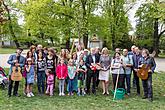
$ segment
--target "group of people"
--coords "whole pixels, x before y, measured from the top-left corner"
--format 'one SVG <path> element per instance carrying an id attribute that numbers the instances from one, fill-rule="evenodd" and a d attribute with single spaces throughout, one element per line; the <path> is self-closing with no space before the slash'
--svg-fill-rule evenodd
<path id="1" fill-rule="evenodd" d="M 75 93 L 79 96 L 83 96 L 86 94 L 90 95 L 91 93 L 96 95 L 96 91 L 100 82 L 101 82 L 102 86 L 102 95 L 109 95 L 109 78 L 112 73 L 113 88 L 124 88 L 128 96 L 130 95 L 131 91 L 130 92 L 131 84 L 131 74 L 133 73 L 134 76 L 133 81 L 136 86 L 137 90 L 137 95 L 140 95 L 140 91 L 139 78 L 136 73 L 142 64 L 150 65 L 149 75 L 146 80 L 142 80 L 143 84 L 144 92 L 144 99 L 148 98 L 150 102 L 153 100 L 152 85 L 152 74 L 154 72 L 156 65 L 153 57 L 149 56 L 149 51 L 146 49 L 140 50 L 138 47 L 134 46 L 131 47 L 131 51 L 128 51 L 128 49 L 123 49 L 123 52 L 118 48 L 115 49 L 114 57 L 111 57 L 109 51 L 105 46 L 101 51 L 98 47 L 87 49 L 83 49 L 81 45 L 77 45 L 76 52 L 72 53 L 65 49 L 61 49 L 58 55 L 56 50 L 52 48 L 47 48 L 40 45 L 36 46 L 32 45 L 27 53 L 26 58 L 21 55 L 23 49 L 19 48 L 17 49 L 16 54 L 10 56 L 7 63 L 11 65 L 9 73 L 9 81 L 8 96 L 11 97 L 12 92 L 13 82 L 15 82 L 13 94 L 15 96 L 19 96 L 18 93 L 19 81 L 13 81 L 11 78 L 12 71 L 12 67 L 17 66 L 21 67 L 22 71 L 22 75 L 24 76 L 25 80 L 24 94 L 28 97 L 32 97 L 34 96 L 32 88 L 35 81 L 37 81 L 38 91 L 39 95 L 47 94 L 48 95 L 53 96 L 53 94 L 55 89 L 55 85 L 58 81 L 59 95 L 60 96 L 64 96 L 67 90 L 68 95 L 71 96 Z M 91 80 L 92 82 L 92 88 L 91 85 Z"/>

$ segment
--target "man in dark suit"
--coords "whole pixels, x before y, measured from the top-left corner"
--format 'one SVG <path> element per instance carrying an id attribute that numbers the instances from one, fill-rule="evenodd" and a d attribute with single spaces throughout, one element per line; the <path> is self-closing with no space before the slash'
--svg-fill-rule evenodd
<path id="1" fill-rule="evenodd" d="M 87 78 L 86 82 L 87 90 L 87 94 L 90 94 L 90 87 L 91 79 L 93 78 L 92 93 L 96 95 L 96 79 L 97 77 L 96 70 L 93 68 L 95 64 L 99 63 L 99 59 L 95 53 L 95 49 L 93 48 L 91 48 L 91 53 L 87 56 L 86 60 L 87 72 Z"/>

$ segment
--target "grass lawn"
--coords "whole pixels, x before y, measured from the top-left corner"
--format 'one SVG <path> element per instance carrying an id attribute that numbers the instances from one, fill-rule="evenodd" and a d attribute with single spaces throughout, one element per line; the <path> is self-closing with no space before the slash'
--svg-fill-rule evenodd
<path id="1" fill-rule="evenodd" d="M 6 48 L 0 48 L 0 54 L 11 54 L 17 51 L 15 50 L 17 49 Z"/>
<path id="2" fill-rule="evenodd" d="M 75 95 L 71 97 L 69 96 L 60 97 L 59 98 L 57 90 L 58 91 L 57 85 L 56 88 L 55 96 L 51 97 L 47 96 L 42 96 L 42 97 L 37 95 L 37 91 L 36 84 L 34 86 L 34 92 L 36 96 L 32 98 L 28 98 L 24 96 L 23 95 L 23 87 L 24 81 L 22 81 L 19 90 L 20 95 L 21 93 L 21 97 L 14 97 L 8 98 L 7 95 L 7 90 L 4 90 L 0 89 L 0 110 L 72 110 L 70 109 L 79 110 L 165 110 L 165 97 L 163 96 L 165 93 L 165 74 L 163 73 L 157 73 L 153 75 L 153 86 L 154 96 L 154 100 L 152 103 L 147 100 L 141 99 L 141 97 L 134 95 L 136 94 L 135 89 L 132 89 L 132 93 L 130 97 L 125 97 L 125 99 L 124 100 L 114 101 L 112 100 L 113 96 L 111 93 L 110 96 L 102 96 L 101 93 L 101 89 L 98 90 L 97 95 L 98 96 L 92 96 L 94 95 L 89 96 L 79 97 Z M 113 86 L 109 85 L 111 86 L 110 88 Z"/>

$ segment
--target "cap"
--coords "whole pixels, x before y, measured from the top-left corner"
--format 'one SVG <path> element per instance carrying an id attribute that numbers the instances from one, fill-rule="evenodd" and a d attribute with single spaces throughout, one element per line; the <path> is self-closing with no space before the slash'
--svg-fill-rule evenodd
<path id="1" fill-rule="evenodd" d="M 27 61 L 32 61 L 32 59 L 30 58 L 28 58 Z"/>

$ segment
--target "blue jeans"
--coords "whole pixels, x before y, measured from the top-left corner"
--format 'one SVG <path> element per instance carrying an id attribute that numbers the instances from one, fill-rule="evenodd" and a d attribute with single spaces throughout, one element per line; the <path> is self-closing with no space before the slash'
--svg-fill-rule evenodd
<path id="1" fill-rule="evenodd" d="M 45 72 L 38 72 L 37 75 L 37 80 L 38 92 L 43 94 L 44 94 L 45 87 L 44 82 L 45 84 Z M 41 88 L 42 88 L 42 92 L 41 93 Z"/>
<path id="2" fill-rule="evenodd" d="M 143 87 L 144 91 L 144 96 L 149 98 L 153 98 L 153 94 L 152 85 L 152 73 L 149 73 L 148 75 L 148 79 L 144 80 L 142 80 Z"/>
<path id="3" fill-rule="evenodd" d="M 72 93 L 73 92 L 74 84 L 74 79 L 69 79 L 68 83 L 69 85 L 69 93 Z"/>
<path id="4" fill-rule="evenodd" d="M 125 79 L 127 87 L 127 93 L 130 93 L 130 90 L 131 86 L 130 88 L 131 84 L 131 74 L 126 74 L 125 77 Z"/>

